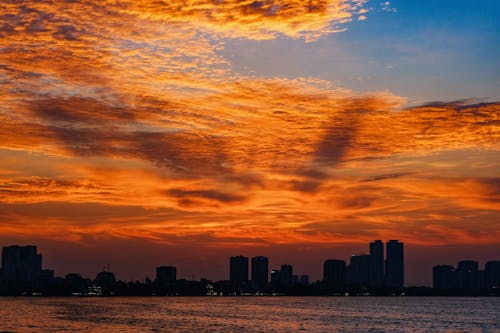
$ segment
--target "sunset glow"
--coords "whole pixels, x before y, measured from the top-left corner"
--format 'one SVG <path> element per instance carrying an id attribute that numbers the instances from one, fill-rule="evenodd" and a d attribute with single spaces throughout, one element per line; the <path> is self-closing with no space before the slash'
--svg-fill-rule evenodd
<path id="1" fill-rule="evenodd" d="M 147 271 L 154 262 L 173 262 L 186 277 L 197 269 L 192 267 L 183 270 L 183 262 L 192 261 L 205 276 L 224 277 L 227 255 L 263 253 L 306 266 L 299 253 L 310 252 L 315 263 L 336 255 L 340 256 L 373 239 L 400 239 L 415 247 L 414 262 L 435 263 L 417 248 L 425 245 L 456 249 L 500 249 L 500 81 L 490 73 L 500 74 L 498 60 L 488 63 L 487 54 L 500 54 L 498 45 L 478 50 L 476 62 L 483 62 L 490 91 L 463 93 L 469 83 L 481 87 L 468 72 L 450 74 L 444 86 L 429 73 L 425 85 L 421 68 L 448 64 L 438 58 L 431 66 L 414 61 L 413 68 L 402 60 L 380 65 L 399 73 L 396 86 L 382 76 L 375 90 L 369 78 L 359 83 L 331 74 L 337 58 L 355 75 L 371 64 L 345 47 L 351 29 L 353 42 L 372 18 L 393 24 L 410 10 L 402 5 L 359 0 L 180 1 L 127 0 L 41 1 L 2 1 L 0 13 L 0 244 L 36 243 L 55 269 L 62 272 L 74 269 L 68 255 L 78 258 L 91 273 L 109 261 L 127 278 L 127 266 L 144 259 L 127 257 L 130 250 L 147 257 L 142 268 Z M 397 48 L 426 50 L 416 39 Z M 308 60 L 309 54 L 324 70 L 324 76 Z M 411 88 L 416 80 L 433 93 Z M 381 43 L 389 43 L 390 32 L 380 36 Z M 484 10 L 498 13 L 498 3 L 484 1 L 497 9 Z M 483 37 L 498 41 L 499 32 Z M 220 267 L 211 267 L 208 261 L 220 260 Z M 442 102 L 433 101 L 442 92 Z M 99 259 L 98 250 L 108 253 Z M 480 36 L 482 24 L 474 33 Z M 436 12 L 447 9 L 436 5 Z"/>

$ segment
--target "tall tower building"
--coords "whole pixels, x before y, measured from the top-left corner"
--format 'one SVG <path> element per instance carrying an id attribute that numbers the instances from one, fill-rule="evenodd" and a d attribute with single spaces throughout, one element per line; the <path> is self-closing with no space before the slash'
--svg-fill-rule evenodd
<path id="1" fill-rule="evenodd" d="M 486 287 L 489 288 L 500 288 L 500 261 L 490 261 L 486 263 L 485 267 L 485 271 Z"/>
<path id="2" fill-rule="evenodd" d="M 453 266 L 447 265 L 438 265 L 433 267 L 433 288 L 439 290 L 445 290 L 452 289 L 457 286 L 455 280 L 456 273 Z"/>
<path id="3" fill-rule="evenodd" d="M 273 269 L 271 272 L 270 284 L 274 287 L 277 287 L 279 285 L 280 281 L 280 270 Z"/>
<path id="4" fill-rule="evenodd" d="M 37 249 L 36 246 L 19 246 L 10 246 L 2 248 L 2 277 L 4 280 L 16 282 L 33 282 L 41 274 L 42 268 L 42 255 L 37 253 Z"/>
<path id="5" fill-rule="evenodd" d="M 457 283 L 459 288 L 464 289 L 479 289 L 480 282 L 479 279 L 479 266 L 477 261 L 469 260 L 463 260 L 458 263 L 457 270 Z"/>
<path id="6" fill-rule="evenodd" d="M 234 288 L 240 289 L 243 285 L 248 283 L 249 272 L 248 271 L 248 257 L 239 256 L 230 257 L 230 280 Z"/>
<path id="7" fill-rule="evenodd" d="M 268 267 L 268 258 L 263 256 L 259 256 L 251 258 L 251 277 L 252 287 L 258 290 L 263 289 L 268 283 L 269 270 Z"/>
<path id="8" fill-rule="evenodd" d="M 346 279 L 346 262 L 342 260 L 329 259 L 324 262 L 323 276 L 323 280 L 330 288 L 337 289 L 343 289 Z"/>
<path id="9" fill-rule="evenodd" d="M 386 250 L 387 252 L 385 266 L 385 283 L 387 287 L 396 288 L 402 288 L 404 285 L 404 254 L 403 243 L 396 240 L 389 240 L 386 245 Z"/>
<path id="10" fill-rule="evenodd" d="M 173 285 L 176 282 L 177 278 L 177 271 L 176 267 L 170 266 L 160 266 L 156 268 L 156 277 L 155 282 L 161 287 L 165 287 Z"/>
<path id="11" fill-rule="evenodd" d="M 349 283 L 357 285 L 362 285 L 366 286 L 369 285 L 370 277 L 370 256 L 366 254 L 359 255 L 352 255 L 350 261 L 350 279 Z"/>
<path id="12" fill-rule="evenodd" d="M 382 240 L 376 240 L 370 243 L 370 281 L 369 285 L 372 287 L 382 287 L 384 283 L 384 246 Z"/>
<path id="13" fill-rule="evenodd" d="M 285 286 L 289 286 L 292 285 L 293 281 L 293 268 L 292 266 L 287 264 L 283 264 L 281 267 L 280 274 L 280 284 Z"/>

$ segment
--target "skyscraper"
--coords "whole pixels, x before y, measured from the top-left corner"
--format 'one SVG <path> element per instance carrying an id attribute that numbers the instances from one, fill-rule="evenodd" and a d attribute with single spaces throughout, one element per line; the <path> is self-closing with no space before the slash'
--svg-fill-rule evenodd
<path id="1" fill-rule="evenodd" d="M 479 265 L 477 261 L 469 260 L 463 260 L 458 263 L 457 270 L 457 283 L 459 288 L 464 289 L 479 289 Z"/>
<path id="2" fill-rule="evenodd" d="M 382 240 L 376 240 L 370 243 L 370 281 L 369 285 L 373 287 L 379 287 L 383 286 L 384 282 L 384 248 Z"/>
<path id="3" fill-rule="evenodd" d="M 230 280 L 232 284 L 235 288 L 239 289 L 248 283 L 248 257 L 240 256 L 230 257 Z"/>
<path id="4" fill-rule="evenodd" d="M 357 285 L 362 285 L 366 286 L 369 285 L 370 277 L 370 256 L 366 254 L 359 255 L 352 255 L 350 261 L 350 269 L 349 273 L 350 279 L 349 283 Z"/>
<path id="5" fill-rule="evenodd" d="M 270 284 L 274 287 L 277 287 L 279 285 L 280 281 L 280 270 L 273 269 L 271 272 Z"/>
<path id="6" fill-rule="evenodd" d="M 33 282 L 40 275 L 42 268 L 42 255 L 37 253 L 37 249 L 36 246 L 19 246 L 10 246 L 2 248 L 2 278 L 7 281 L 18 282 Z"/>
<path id="7" fill-rule="evenodd" d="M 176 267 L 170 266 L 160 266 L 156 268 L 156 278 L 155 282 L 161 287 L 165 287 L 173 285 L 176 282 L 177 278 L 176 272 L 177 273 Z"/>
<path id="8" fill-rule="evenodd" d="M 453 266 L 447 265 L 438 265 L 433 267 L 433 288 L 439 290 L 445 290 L 452 289 L 456 287 L 456 273 Z"/>
<path id="9" fill-rule="evenodd" d="M 331 288 L 335 289 L 339 289 L 343 288 L 345 283 L 346 277 L 346 262 L 342 260 L 329 259 L 324 262 L 323 277 L 324 282 Z"/>
<path id="10" fill-rule="evenodd" d="M 292 285 L 293 279 L 293 268 L 292 266 L 287 264 L 283 264 L 281 267 L 280 272 L 280 284 L 284 286 L 288 286 Z"/>
<path id="11" fill-rule="evenodd" d="M 268 283 L 269 270 L 268 267 L 268 258 L 263 256 L 258 256 L 251 259 L 251 275 L 252 287 L 258 290 L 260 290 L 265 287 Z"/>
<path id="12" fill-rule="evenodd" d="M 489 288 L 500 288 L 500 261 L 490 261 L 485 264 L 485 271 L 486 287 Z"/>
<path id="13" fill-rule="evenodd" d="M 404 247 L 403 243 L 396 240 L 389 240 L 386 245 L 386 250 L 387 252 L 385 266 L 385 282 L 386 286 L 393 288 L 402 288 L 404 285 Z"/>

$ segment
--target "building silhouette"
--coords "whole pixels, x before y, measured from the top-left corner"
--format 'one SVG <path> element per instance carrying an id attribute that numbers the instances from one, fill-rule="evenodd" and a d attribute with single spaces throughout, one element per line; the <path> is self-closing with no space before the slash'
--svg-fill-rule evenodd
<path id="1" fill-rule="evenodd" d="M 283 264 L 281 267 L 279 276 L 280 284 L 283 286 L 291 286 L 293 283 L 293 268 L 291 265 L 287 264 Z"/>
<path id="2" fill-rule="evenodd" d="M 458 263 L 456 268 L 449 265 L 438 265 L 433 267 L 433 288 L 442 291 L 455 291 L 470 292 L 484 290 L 495 290 L 500 288 L 500 261 L 490 261 L 485 264 L 485 270 L 479 270 L 479 262 L 472 260 L 463 260 Z"/>
<path id="3" fill-rule="evenodd" d="M 83 278 L 80 274 L 76 273 L 70 273 L 65 275 L 64 282 L 64 288 L 70 292 L 73 293 L 79 294 L 83 294 L 89 286 L 90 286 L 91 282 L 89 279 Z"/>
<path id="4" fill-rule="evenodd" d="M 369 285 L 372 287 L 382 287 L 384 284 L 384 243 L 380 240 L 376 240 L 370 243 L 370 262 Z"/>
<path id="5" fill-rule="evenodd" d="M 485 264 L 485 283 L 487 288 L 492 289 L 500 289 L 500 261 L 490 261 Z"/>
<path id="6" fill-rule="evenodd" d="M 251 261 L 251 278 L 253 289 L 249 288 L 249 257 L 239 256 L 230 258 L 230 280 L 218 281 L 177 279 L 177 268 L 170 266 L 160 266 L 156 268 L 156 277 L 154 284 L 148 277 L 143 281 L 117 281 L 115 275 L 109 269 L 98 273 L 94 281 L 83 277 L 77 273 L 68 274 L 63 278 L 54 276 L 54 271 L 42 268 L 42 257 L 35 246 L 10 246 L 2 248 L 2 269 L 0 269 L 0 295 L 18 296 L 22 295 L 33 296 L 109 296 L 113 295 L 136 296 L 170 295 L 189 296 L 197 296 L 240 295 L 253 293 L 257 295 L 330 295 L 339 293 L 353 295 L 392 295 L 398 293 L 414 296 L 433 295 L 455 295 L 500 296 L 500 261 L 487 261 L 482 271 L 477 260 L 461 260 L 456 267 L 449 265 L 438 265 L 433 267 L 433 289 L 425 287 L 411 287 L 404 289 L 404 258 L 403 243 L 393 240 L 387 242 L 385 266 L 381 270 L 381 263 L 384 259 L 383 252 L 384 244 L 379 239 L 370 243 L 370 254 L 351 255 L 349 267 L 344 260 L 330 259 L 323 263 L 323 283 L 318 282 L 310 284 L 308 275 L 293 274 L 293 267 L 288 264 L 283 264 L 279 270 L 271 270 L 271 283 L 268 283 L 269 271 L 268 258 L 263 256 L 253 257 Z M 385 287 L 380 286 L 380 275 L 385 272 Z"/>
<path id="7" fill-rule="evenodd" d="M 114 273 L 107 271 L 103 271 L 98 273 L 94 281 L 95 284 L 100 287 L 108 289 L 112 287 L 116 282 L 116 278 Z"/>
<path id="8" fill-rule="evenodd" d="M 280 282 L 280 270 L 273 269 L 271 272 L 270 283 L 273 287 L 279 286 Z"/>
<path id="9" fill-rule="evenodd" d="M 439 290 L 449 290 L 457 287 L 456 275 L 454 267 L 450 265 L 438 265 L 433 267 L 433 288 Z"/>
<path id="10" fill-rule="evenodd" d="M 479 266 L 477 261 L 469 260 L 463 260 L 458 263 L 457 270 L 457 287 L 461 289 L 465 289 L 469 290 L 480 289 L 481 274 L 482 275 L 479 271 Z"/>
<path id="11" fill-rule="evenodd" d="M 323 269 L 323 280 L 325 284 L 329 287 L 333 289 L 343 289 L 346 279 L 346 262 L 343 260 L 329 259 L 324 262 Z"/>
<path id="12" fill-rule="evenodd" d="M 177 271 L 176 267 L 170 266 L 160 266 L 156 268 L 156 276 L 155 281 L 159 287 L 167 287 L 173 285 L 177 280 Z"/>
<path id="13" fill-rule="evenodd" d="M 248 257 L 240 256 L 234 256 L 230 258 L 230 281 L 233 287 L 238 290 L 242 288 L 247 286 L 249 278 L 248 265 Z"/>
<path id="14" fill-rule="evenodd" d="M 269 273 L 268 262 L 268 258 L 263 256 L 259 256 L 251 258 L 251 278 L 252 288 L 259 290 L 263 289 L 268 283 Z"/>
<path id="15" fill-rule="evenodd" d="M 350 259 L 349 274 L 349 283 L 355 285 L 359 285 L 368 286 L 370 282 L 370 259 L 371 259 L 370 255 L 364 254 L 358 255 L 352 255 Z"/>
<path id="16" fill-rule="evenodd" d="M 9 282 L 32 283 L 41 275 L 42 269 L 42 255 L 37 253 L 37 249 L 36 246 L 20 246 L 16 245 L 14 246 L 3 247 L 2 252 L 2 279 Z"/>
<path id="17" fill-rule="evenodd" d="M 385 277 L 385 286 L 392 288 L 402 288 L 404 285 L 404 247 L 403 243 L 396 240 L 391 240 L 387 242 L 386 247 Z"/>

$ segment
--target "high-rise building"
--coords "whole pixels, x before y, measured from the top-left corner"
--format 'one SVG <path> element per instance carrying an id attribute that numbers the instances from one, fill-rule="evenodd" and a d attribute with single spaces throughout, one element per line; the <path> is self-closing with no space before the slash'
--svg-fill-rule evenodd
<path id="1" fill-rule="evenodd" d="M 438 265 L 433 267 L 433 288 L 439 290 L 445 290 L 452 289 L 456 287 L 456 273 L 453 266 L 447 265 Z"/>
<path id="2" fill-rule="evenodd" d="M 280 284 L 285 286 L 289 286 L 292 285 L 293 281 L 293 268 L 292 266 L 287 264 L 283 264 L 281 267 L 280 274 Z"/>
<path id="3" fill-rule="evenodd" d="M 278 286 L 280 283 L 280 270 L 275 270 L 274 268 L 271 272 L 270 284 L 274 287 Z"/>
<path id="4" fill-rule="evenodd" d="M 494 289 L 500 288 L 500 261 L 490 261 L 485 264 L 485 277 L 486 287 L 491 289 L 492 288 L 496 288 Z"/>
<path id="5" fill-rule="evenodd" d="M 384 282 L 384 246 L 382 240 L 376 240 L 370 243 L 370 281 L 369 285 L 373 287 L 379 287 L 383 286 Z"/>
<path id="6" fill-rule="evenodd" d="M 248 257 L 240 256 L 230 257 L 230 281 L 233 286 L 234 287 L 239 289 L 248 283 L 248 276 L 249 278 L 248 269 Z"/>
<path id="7" fill-rule="evenodd" d="M 368 286 L 370 282 L 370 256 L 366 254 L 362 254 L 358 255 L 351 255 L 349 270 L 350 284 Z"/>
<path id="8" fill-rule="evenodd" d="M 457 270 L 457 284 L 460 289 L 466 289 L 471 290 L 480 288 L 479 273 L 479 265 L 477 261 L 469 260 L 463 260 L 458 263 Z"/>
<path id="9" fill-rule="evenodd" d="M 263 256 L 259 256 L 251 258 L 251 277 L 252 287 L 258 290 L 263 289 L 268 283 L 269 270 L 268 267 L 268 258 Z"/>
<path id="10" fill-rule="evenodd" d="M 177 271 L 176 267 L 170 266 L 160 266 L 156 268 L 156 278 L 155 282 L 161 287 L 165 287 L 173 285 L 176 282 L 177 278 Z"/>
<path id="11" fill-rule="evenodd" d="M 38 278 L 42 270 L 42 255 L 37 253 L 37 249 L 36 246 L 10 246 L 2 248 L 2 276 L 3 280 L 17 282 L 33 282 Z"/>
<path id="12" fill-rule="evenodd" d="M 335 289 L 339 289 L 343 288 L 346 280 L 346 262 L 342 260 L 331 259 L 324 261 L 323 274 L 323 281 L 331 288 Z"/>
<path id="13" fill-rule="evenodd" d="M 392 288 L 402 288 L 404 285 L 404 247 L 403 243 L 396 240 L 391 240 L 387 242 L 386 247 L 387 255 L 386 253 L 385 272 L 385 285 Z"/>

